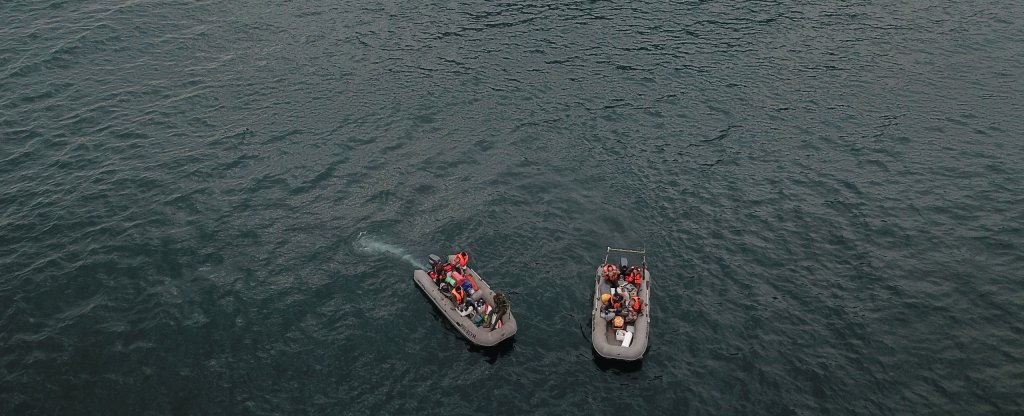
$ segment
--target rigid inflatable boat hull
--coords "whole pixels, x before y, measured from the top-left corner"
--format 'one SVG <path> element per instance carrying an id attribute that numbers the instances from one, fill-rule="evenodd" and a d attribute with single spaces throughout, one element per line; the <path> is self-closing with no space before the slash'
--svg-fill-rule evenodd
<path id="1" fill-rule="evenodd" d="M 636 295 L 642 300 L 643 309 L 635 322 L 625 324 L 634 326 L 634 330 L 631 344 L 627 347 L 622 347 L 621 342 L 615 339 L 615 331 L 612 327 L 612 323 L 601 317 L 602 308 L 601 295 L 607 292 L 608 285 L 603 282 L 600 266 L 597 271 L 595 287 L 593 295 L 592 322 L 592 341 L 594 350 L 602 357 L 609 359 L 632 361 L 642 359 L 648 347 L 651 309 L 650 302 L 650 292 L 651 276 L 648 270 L 644 267 L 644 279 Z"/>
<path id="2" fill-rule="evenodd" d="M 445 296 L 424 270 L 415 270 L 413 278 L 416 283 L 432 301 L 438 309 L 470 343 L 480 346 L 493 346 L 515 335 L 518 328 L 510 306 L 508 311 L 501 317 L 502 327 L 494 329 L 475 326 L 468 317 L 461 316 L 454 303 Z M 491 307 L 495 307 L 494 298 L 495 293 L 487 284 L 473 269 L 466 268 L 467 273 L 472 277 L 478 288 L 478 292 L 482 292 L 482 297 Z"/>

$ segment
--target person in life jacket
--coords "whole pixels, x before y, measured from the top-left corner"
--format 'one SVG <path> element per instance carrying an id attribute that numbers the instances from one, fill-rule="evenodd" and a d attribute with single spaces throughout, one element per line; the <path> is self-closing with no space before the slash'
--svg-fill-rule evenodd
<path id="1" fill-rule="evenodd" d="M 468 264 L 469 258 L 468 253 L 464 251 L 460 251 L 454 255 L 452 262 L 453 266 L 457 267 L 460 271 L 464 271 Z"/>
<path id="2" fill-rule="evenodd" d="M 612 310 L 617 313 L 622 311 L 623 301 L 623 296 L 617 293 L 610 298 L 611 307 L 611 311 Z"/>
<path id="3" fill-rule="evenodd" d="M 617 266 L 609 263 L 604 266 L 602 270 L 605 279 L 610 282 L 617 282 L 619 275 L 619 270 Z"/>
<path id="4" fill-rule="evenodd" d="M 460 306 L 465 298 L 465 292 L 461 286 L 456 286 L 451 292 L 454 297 L 454 303 Z"/>
<path id="5" fill-rule="evenodd" d="M 625 278 L 626 282 L 631 283 L 639 287 L 643 279 L 643 271 L 638 267 L 633 267 Z"/>
<path id="6" fill-rule="evenodd" d="M 643 308 L 642 301 L 639 296 L 632 296 L 631 309 L 638 314 L 642 311 Z"/>

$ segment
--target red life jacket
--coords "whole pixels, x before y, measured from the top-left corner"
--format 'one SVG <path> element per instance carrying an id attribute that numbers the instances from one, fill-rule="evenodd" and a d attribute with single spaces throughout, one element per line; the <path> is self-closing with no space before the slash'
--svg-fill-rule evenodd
<path id="1" fill-rule="evenodd" d="M 603 270 L 606 278 L 606 280 L 614 282 L 618 279 L 619 273 L 616 266 L 612 264 L 605 265 Z"/>
<path id="2" fill-rule="evenodd" d="M 641 269 L 633 269 L 630 273 L 626 278 L 626 281 L 635 285 L 640 285 L 642 281 L 642 277 L 643 275 Z"/>
<path id="3" fill-rule="evenodd" d="M 633 296 L 632 299 L 632 309 L 638 313 L 642 310 L 642 308 L 641 299 L 637 296 Z"/>

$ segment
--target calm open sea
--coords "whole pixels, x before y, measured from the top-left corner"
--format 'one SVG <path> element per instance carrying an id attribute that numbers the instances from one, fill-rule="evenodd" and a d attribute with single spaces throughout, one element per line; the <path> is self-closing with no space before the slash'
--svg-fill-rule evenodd
<path id="1" fill-rule="evenodd" d="M 0 1 L 0 415 L 448 414 L 857 415 L 1022 415 L 1024 402 L 1024 3 L 1009 1 L 431 1 L 12 1 Z M 624 366 L 594 359 L 588 329 L 593 273 L 607 246 L 647 247 L 653 279 L 651 347 L 641 365 Z M 474 349 L 444 322 L 411 279 L 428 254 L 463 250 L 490 284 L 508 293 L 520 327 L 514 342 L 489 350 Z"/>

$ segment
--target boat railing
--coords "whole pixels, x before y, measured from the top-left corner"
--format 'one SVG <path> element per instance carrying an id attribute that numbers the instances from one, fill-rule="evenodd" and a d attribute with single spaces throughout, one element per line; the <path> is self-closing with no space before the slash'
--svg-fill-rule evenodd
<path id="1" fill-rule="evenodd" d="M 603 264 L 608 264 L 608 259 L 609 255 L 613 252 L 627 253 L 640 254 L 641 256 L 643 266 L 646 270 L 647 265 L 646 256 L 646 247 L 639 249 L 635 249 L 615 248 L 608 246 Z"/>

